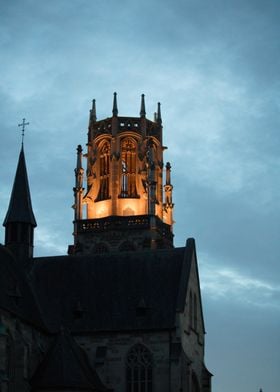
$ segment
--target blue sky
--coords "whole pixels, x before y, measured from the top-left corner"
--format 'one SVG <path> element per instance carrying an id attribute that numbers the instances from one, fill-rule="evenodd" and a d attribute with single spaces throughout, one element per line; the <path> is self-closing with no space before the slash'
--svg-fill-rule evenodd
<path id="1" fill-rule="evenodd" d="M 113 92 L 118 91 L 119 115 L 139 115 L 141 93 L 145 93 L 147 117 L 152 118 L 157 102 L 161 101 L 164 130 L 165 161 L 171 161 L 175 203 L 175 246 L 183 246 L 187 237 L 196 238 L 207 334 L 206 339 L 206 359 L 209 370 L 214 373 L 213 392 L 244 392 L 253 391 L 274 392 L 279 390 L 280 336 L 280 262 L 279 214 L 280 184 L 279 180 L 280 38 L 280 1 L 224 0 L 160 0 L 124 1 L 51 0 L 47 2 L 31 0 L 2 0 L 0 4 L 0 106 L 1 128 L 0 214 L 3 221 L 7 208 L 21 143 L 20 131 L 17 125 L 25 117 L 30 124 L 26 131 L 25 150 L 34 210 L 38 224 L 35 240 L 35 255 L 64 254 L 72 241 L 73 199 L 74 170 L 77 144 L 86 145 L 88 114 L 93 97 L 97 102 L 98 119 L 111 115 Z M 4 232 L 2 228 L 0 240 L 4 242 Z"/>

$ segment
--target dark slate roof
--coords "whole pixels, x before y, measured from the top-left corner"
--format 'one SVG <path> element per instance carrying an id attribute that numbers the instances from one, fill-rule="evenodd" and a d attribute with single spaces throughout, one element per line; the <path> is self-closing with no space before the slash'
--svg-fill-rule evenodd
<path id="1" fill-rule="evenodd" d="M 124 252 L 87 256 L 63 256 L 38 258 L 34 259 L 34 264 L 31 275 L 33 285 L 46 318 L 46 322 L 51 331 L 57 331 L 63 323 L 74 332 L 81 332 L 169 329 L 175 326 L 175 314 L 178 307 L 178 299 L 184 297 L 186 293 L 189 269 L 184 263 L 190 263 L 191 258 L 186 256 L 193 250 L 189 246 L 185 248 Z"/>
<path id="2" fill-rule="evenodd" d="M 0 243 L 0 308 L 5 310 L 13 314 L 23 320 L 34 325 L 34 326 L 43 330 L 47 330 L 47 329 L 42 320 L 40 310 L 33 292 L 33 290 L 22 266 L 14 257 L 11 251 L 2 245 Z"/>
<path id="3" fill-rule="evenodd" d="M 107 389 L 102 383 L 98 375 L 89 365 L 86 355 L 67 331 L 62 329 L 59 334 L 55 337 L 52 345 L 30 381 L 33 390 L 42 389 L 50 389 L 61 390 L 68 389 L 91 391 L 106 391 Z"/>
<path id="4" fill-rule="evenodd" d="M 3 225 L 6 226 L 8 223 L 13 222 L 29 223 L 35 227 L 36 225 L 36 221 L 33 213 L 30 194 L 27 172 L 24 153 L 23 147 L 22 146 L 20 153 L 15 177 L 11 196 L 9 206 Z"/>

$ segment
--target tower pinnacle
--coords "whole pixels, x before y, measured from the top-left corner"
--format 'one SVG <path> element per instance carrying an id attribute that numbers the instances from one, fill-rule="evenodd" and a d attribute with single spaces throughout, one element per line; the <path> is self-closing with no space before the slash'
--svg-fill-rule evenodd
<path id="1" fill-rule="evenodd" d="M 92 101 L 92 107 L 90 111 L 90 122 L 96 122 L 97 118 L 96 113 L 96 101 L 94 98 Z"/>
<path id="2" fill-rule="evenodd" d="M 145 117 L 146 113 L 145 108 L 145 96 L 143 93 L 141 96 L 141 104 L 140 113 L 140 117 Z"/>
<path id="3" fill-rule="evenodd" d="M 161 110 L 161 104 L 162 103 L 158 102 L 157 115 L 157 121 L 160 125 L 162 123 Z"/>
<path id="4" fill-rule="evenodd" d="M 114 92 L 113 105 L 113 111 L 112 109 L 113 116 L 117 116 L 118 114 L 117 99 L 117 94 L 118 93 Z"/>

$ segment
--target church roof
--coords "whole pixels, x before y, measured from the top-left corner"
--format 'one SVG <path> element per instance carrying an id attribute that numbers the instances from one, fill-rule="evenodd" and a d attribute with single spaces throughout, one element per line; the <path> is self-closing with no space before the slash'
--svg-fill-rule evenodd
<path id="1" fill-rule="evenodd" d="M 3 225 L 5 226 L 9 223 L 14 222 L 29 223 L 35 227 L 37 224 L 33 213 L 31 200 L 28 179 L 23 146 L 22 146 L 19 157 L 17 168 L 10 200 L 9 206 Z"/>
<path id="2" fill-rule="evenodd" d="M 80 332 L 170 329 L 175 326 L 175 314 L 177 309 L 181 312 L 186 293 L 188 279 L 190 259 L 188 254 L 193 251 L 191 245 L 185 248 L 124 252 L 86 256 L 64 256 L 35 258 L 31 276 L 33 285 L 44 313 L 48 327 L 53 331 L 57 331 L 63 323 L 73 332 Z"/>
<path id="3" fill-rule="evenodd" d="M 68 389 L 91 391 L 106 391 L 107 389 L 102 383 L 96 372 L 90 367 L 86 355 L 67 331 L 61 330 L 54 339 L 53 343 L 32 378 L 31 383 L 33 390 L 42 389 L 50 389 L 61 390 Z"/>

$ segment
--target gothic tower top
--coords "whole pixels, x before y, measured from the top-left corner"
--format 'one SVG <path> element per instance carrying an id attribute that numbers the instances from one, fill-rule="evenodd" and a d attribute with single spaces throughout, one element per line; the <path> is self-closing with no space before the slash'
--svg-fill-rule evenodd
<path id="1" fill-rule="evenodd" d="M 78 145 L 77 154 L 77 163 L 75 171 L 76 182 L 74 188 L 75 208 L 74 229 L 74 246 L 69 247 L 69 253 L 97 253 L 115 250 L 136 250 L 146 248 L 160 248 L 173 247 L 173 236 L 172 232 L 173 218 L 172 188 L 170 175 L 171 167 L 169 161 L 164 167 L 163 152 L 165 148 L 162 144 L 162 124 L 160 103 L 158 103 L 157 112 L 153 121 L 146 118 L 145 97 L 142 93 L 140 107 L 140 117 L 124 117 L 118 115 L 117 93 L 114 93 L 113 101 L 112 116 L 101 120 L 97 120 L 96 103 L 93 99 L 89 118 L 87 152 L 84 156 L 88 159 L 86 172 L 87 186 L 85 192 L 83 186 L 82 147 Z M 86 218 L 82 215 L 86 204 Z"/>

